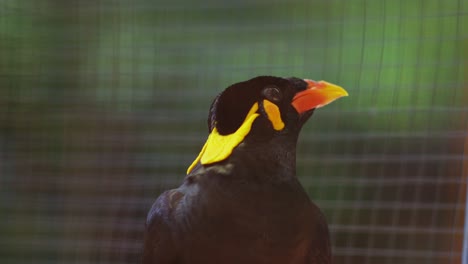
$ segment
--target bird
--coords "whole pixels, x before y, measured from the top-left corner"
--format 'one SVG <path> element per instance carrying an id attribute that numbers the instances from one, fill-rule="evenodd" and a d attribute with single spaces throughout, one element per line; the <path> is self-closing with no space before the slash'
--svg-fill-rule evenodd
<path id="1" fill-rule="evenodd" d="M 229 86 L 215 98 L 210 107 L 207 120 L 209 135 L 199 154 L 188 168 L 186 176 L 179 187 L 163 192 L 155 201 L 148 213 L 145 225 L 142 264 L 221 264 L 248 263 L 263 264 L 328 264 L 333 263 L 328 225 L 323 213 L 311 200 L 296 176 L 296 148 L 300 129 L 316 110 L 349 93 L 341 87 L 325 81 L 316 81 L 294 77 L 286 78 L 270 76 L 259 76 Z"/>

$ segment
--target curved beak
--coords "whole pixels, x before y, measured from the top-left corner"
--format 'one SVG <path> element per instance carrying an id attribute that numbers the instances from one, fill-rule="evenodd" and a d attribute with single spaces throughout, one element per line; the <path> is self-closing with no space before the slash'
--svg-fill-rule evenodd
<path id="1" fill-rule="evenodd" d="M 341 87 L 331 83 L 324 81 L 315 81 L 306 79 L 304 80 L 308 85 L 306 90 L 298 92 L 294 97 L 292 101 L 293 106 L 299 114 L 306 112 L 313 109 L 322 107 L 328 104 L 341 97 L 348 96 L 348 92 Z"/>

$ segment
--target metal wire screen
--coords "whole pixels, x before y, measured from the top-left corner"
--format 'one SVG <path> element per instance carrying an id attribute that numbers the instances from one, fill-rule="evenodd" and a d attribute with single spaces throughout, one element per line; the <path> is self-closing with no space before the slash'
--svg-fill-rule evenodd
<path id="1" fill-rule="evenodd" d="M 0 263 L 139 263 L 146 212 L 160 192 L 181 184 L 187 167 L 198 153 L 207 135 L 206 120 L 208 108 L 215 95 L 230 84 L 260 75 L 293 76 L 331 81 L 345 87 L 350 93 L 349 97 L 317 111 L 301 133 L 298 152 L 298 176 L 313 200 L 322 208 L 330 224 L 335 263 L 462 263 L 466 185 L 468 170 L 468 70 L 468 2 L 459 0 L 353 1 L 281 1 L 277 0 L 237 1 L 121 1 L 1 0 L 0 5 Z"/>

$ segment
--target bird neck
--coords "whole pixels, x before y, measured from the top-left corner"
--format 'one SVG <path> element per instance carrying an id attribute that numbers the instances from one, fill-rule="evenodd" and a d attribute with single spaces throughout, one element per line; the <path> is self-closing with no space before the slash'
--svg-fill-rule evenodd
<path id="1" fill-rule="evenodd" d="M 268 141 L 262 142 L 249 142 L 249 141 L 241 143 L 233 152 L 227 163 L 232 165 L 235 175 L 243 175 L 250 178 L 256 178 L 262 181 L 266 179 L 281 181 L 291 179 L 296 177 L 296 140 L 290 140 L 290 138 L 283 138 L 279 137 Z"/>

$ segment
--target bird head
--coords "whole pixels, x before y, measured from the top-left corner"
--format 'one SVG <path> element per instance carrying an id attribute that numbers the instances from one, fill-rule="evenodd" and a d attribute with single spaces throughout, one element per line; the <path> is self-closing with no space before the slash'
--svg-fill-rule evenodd
<path id="1" fill-rule="evenodd" d="M 187 174 L 199 163 L 205 167 L 228 159 L 236 148 L 243 143 L 258 148 L 262 145 L 280 142 L 283 139 L 295 144 L 301 127 L 309 118 L 316 109 L 324 106 L 341 97 L 349 95 L 344 89 L 336 85 L 323 81 L 313 81 L 308 79 L 290 78 L 282 78 L 270 76 L 260 76 L 249 80 L 231 85 L 215 98 L 210 108 L 208 119 L 209 136 L 199 155 L 188 169 Z"/>

